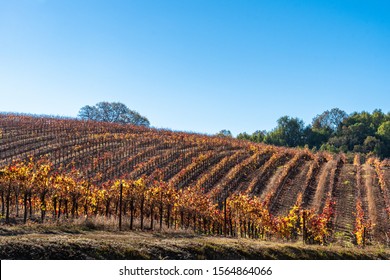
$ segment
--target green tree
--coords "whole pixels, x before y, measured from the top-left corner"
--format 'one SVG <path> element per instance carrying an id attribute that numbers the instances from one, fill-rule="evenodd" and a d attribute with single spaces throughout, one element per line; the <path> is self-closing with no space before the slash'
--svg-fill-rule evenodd
<path id="1" fill-rule="evenodd" d="M 339 151 L 347 152 L 348 151 L 361 152 L 370 154 L 374 154 L 381 157 L 388 156 L 389 144 L 388 140 L 386 140 L 386 124 L 388 116 L 379 110 L 375 110 L 371 113 L 367 112 L 354 112 L 342 121 L 337 132 L 333 133 L 327 142 L 331 147 L 335 147 Z"/>
<path id="2" fill-rule="evenodd" d="M 379 127 L 377 131 L 377 135 L 382 138 L 382 139 L 386 141 L 390 141 L 390 121 L 385 121 L 387 122 L 383 122 Z"/>
<path id="3" fill-rule="evenodd" d="M 382 140 L 383 146 L 382 144 L 381 154 L 379 154 L 383 157 L 390 157 L 390 121 L 384 121 L 379 127 L 377 133 L 378 137 Z"/>
<path id="4" fill-rule="evenodd" d="M 137 125 L 149 127 L 150 123 L 146 117 L 142 116 L 137 112 L 129 109 L 126 105 L 118 102 L 101 102 L 92 107 L 88 105 L 81 108 L 78 115 L 80 119 L 87 120 L 102 121 L 107 122 Z"/>
<path id="5" fill-rule="evenodd" d="M 304 134 L 305 144 L 306 144 L 311 148 L 316 147 L 317 149 L 319 148 L 329 140 L 329 136 L 332 134 L 327 130 L 322 130 L 313 129 L 312 126 L 307 126 L 304 130 Z"/>
<path id="6" fill-rule="evenodd" d="M 254 132 L 251 136 L 252 141 L 255 142 L 259 143 L 264 141 L 265 138 L 267 133 L 265 132 L 267 131 L 262 130 L 258 130 Z"/>
<path id="7" fill-rule="evenodd" d="M 229 130 L 224 129 L 222 130 L 218 133 L 217 132 L 216 136 L 223 137 L 231 137 L 229 138 L 233 137 L 231 131 Z"/>
<path id="8" fill-rule="evenodd" d="M 336 132 L 339 128 L 342 123 L 348 116 L 348 114 L 338 108 L 334 108 L 329 111 L 328 110 L 319 115 L 316 116 L 313 120 L 312 124 L 313 130 L 322 131 Z"/>
<path id="9" fill-rule="evenodd" d="M 248 133 L 244 132 L 237 135 L 237 139 L 253 141 L 252 142 L 260 143 L 264 141 L 266 135 L 266 131 L 262 131 L 258 130 L 259 131 L 255 131 L 253 134 L 249 135 Z"/>
<path id="10" fill-rule="evenodd" d="M 253 141 L 251 135 L 247 134 L 249 133 L 244 132 L 243 133 L 239 133 L 237 136 L 237 139 L 244 140 L 246 140 Z"/>
<path id="11" fill-rule="evenodd" d="M 338 131 L 339 131 L 344 120 L 348 117 L 347 113 L 343 111 L 338 108 L 334 108 L 329 111 L 328 110 L 319 115 L 316 116 L 313 120 L 310 128 L 306 130 L 306 134 L 307 144 L 312 147 L 319 147 L 328 142 L 331 137 L 335 136 Z"/>
<path id="12" fill-rule="evenodd" d="M 369 154 L 381 155 L 383 144 L 380 140 L 375 137 L 371 136 L 367 136 L 367 137 L 364 141 L 362 147 L 363 147 L 362 152 Z M 360 152 L 359 150 L 358 152 Z"/>
<path id="13" fill-rule="evenodd" d="M 288 116 L 283 116 L 277 120 L 278 126 L 268 134 L 265 138 L 265 142 L 271 144 L 282 146 L 295 147 L 304 145 L 304 125 L 303 121 L 297 118 L 292 118 Z"/>

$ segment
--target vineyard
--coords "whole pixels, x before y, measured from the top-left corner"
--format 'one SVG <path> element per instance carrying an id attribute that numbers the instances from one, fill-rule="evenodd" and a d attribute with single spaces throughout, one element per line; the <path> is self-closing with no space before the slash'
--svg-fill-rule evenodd
<path id="1" fill-rule="evenodd" d="M 47 118 L 0 114 L 0 175 L 1 219 L 4 224 L 59 222 L 83 217 L 88 218 L 101 217 L 115 220 L 119 230 L 157 231 L 162 229 L 181 230 L 190 230 L 200 234 L 217 235 L 268 240 L 295 240 L 300 239 L 309 244 L 326 244 L 340 240 L 349 240 L 359 246 L 375 243 L 390 244 L 390 161 L 356 154 L 350 155 L 313 152 L 307 149 L 292 149 L 252 143 L 225 137 L 216 137 L 126 125 L 65 119 Z"/>

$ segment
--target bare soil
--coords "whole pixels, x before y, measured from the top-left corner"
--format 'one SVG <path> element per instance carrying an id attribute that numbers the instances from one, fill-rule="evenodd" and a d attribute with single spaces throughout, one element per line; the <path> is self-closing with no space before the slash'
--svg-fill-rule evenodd
<path id="1" fill-rule="evenodd" d="M 255 240 L 204 236 L 195 235 L 187 232 L 175 233 L 121 232 L 97 231 L 75 228 L 39 226 L 35 227 L 18 227 L 0 227 L 0 259 L 48 259 L 52 260 L 59 259 L 107 259 L 111 260 L 120 259 L 216 259 L 220 260 L 225 259 L 272 259 L 270 260 L 281 259 L 285 260 L 294 259 L 390 259 L 390 250 L 383 247 L 349 248 L 337 246 L 322 246 L 304 245 L 300 242 L 292 243 L 278 243 Z"/>

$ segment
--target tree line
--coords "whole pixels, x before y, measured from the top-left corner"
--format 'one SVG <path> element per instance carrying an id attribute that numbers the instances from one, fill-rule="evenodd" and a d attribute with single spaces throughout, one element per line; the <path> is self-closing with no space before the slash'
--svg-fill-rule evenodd
<path id="1" fill-rule="evenodd" d="M 296 147 L 308 147 L 314 150 L 318 150 L 334 152 L 356 152 L 376 156 L 383 158 L 390 157 L 390 112 L 386 114 L 379 110 L 375 110 L 371 113 L 365 111 L 348 114 L 344 111 L 338 108 L 334 108 L 324 112 L 313 119 L 312 123 L 306 126 L 301 119 L 288 116 L 283 116 L 277 120 L 277 126 L 270 131 L 259 130 L 251 134 L 244 132 L 237 135 L 238 139 L 248 140 L 253 142 L 270 144 L 279 146 Z M 217 135 L 224 136 L 232 136 L 228 130 L 223 130 Z"/>

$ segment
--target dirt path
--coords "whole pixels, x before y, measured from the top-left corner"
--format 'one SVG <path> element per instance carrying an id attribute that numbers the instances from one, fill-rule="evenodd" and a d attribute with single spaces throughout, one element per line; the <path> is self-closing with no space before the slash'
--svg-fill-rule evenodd
<path id="1" fill-rule="evenodd" d="M 363 164 L 363 177 L 365 182 L 365 186 L 368 204 L 368 208 L 369 216 L 374 226 L 373 234 L 375 239 L 382 241 L 386 241 L 386 234 L 389 230 L 388 219 L 387 214 L 385 210 L 385 202 L 376 178 L 375 171 L 373 167 L 367 164 Z"/>
<path id="2" fill-rule="evenodd" d="M 271 174 L 273 174 L 271 178 L 269 180 L 268 184 L 266 184 L 265 188 L 262 188 L 261 197 L 260 195 L 261 200 L 265 200 L 265 198 L 271 193 L 269 192 L 273 192 L 276 190 L 277 186 L 276 182 L 278 182 L 282 175 L 285 167 L 284 166 L 280 166 Z"/>
<path id="3" fill-rule="evenodd" d="M 282 169 L 283 165 L 289 160 L 293 157 L 289 154 L 275 154 L 256 172 L 256 176 L 254 176 L 248 186 L 247 192 L 258 196 L 266 193 L 267 186 L 269 185 L 268 182 L 272 180 L 272 178 L 278 170 Z"/>
<path id="4" fill-rule="evenodd" d="M 329 191 L 329 186 L 330 176 L 332 168 L 335 168 L 336 164 L 336 160 L 332 160 L 328 162 L 327 162 L 320 171 L 319 176 L 318 183 L 317 187 L 315 191 L 314 197 L 311 204 L 309 204 L 311 208 L 315 209 L 318 213 L 320 211 L 321 205 L 323 202 L 327 192 Z"/>
<path id="5" fill-rule="evenodd" d="M 333 197 L 336 203 L 335 206 L 335 213 L 334 226 L 335 236 L 339 233 L 342 235 L 344 240 L 353 241 L 353 235 L 355 219 L 356 205 L 356 196 L 357 192 L 356 185 L 356 167 L 351 164 L 344 164 L 340 171 L 340 177 L 337 183 L 334 187 L 333 192 Z"/>
<path id="6" fill-rule="evenodd" d="M 390 193 L 390 167 L 383 167 L 382 169 L 384 174 L 385 182 L 386 186 L 388 190 L 388 193 Z M 390 201 L 389 200 L 388 205 L 390 205 Z"/>
<path id="7" fill-rule="evenodd" d="M 270 159 L 273 154 L 269 153 L 265 153 L 256 163 L 254 170 L 250 172 L 240 180 L 238 188 L 237 187 L 236 192 L 243 193 L 243 192 L 250 193 L 253 186 L 252 187 L 250 183 L 254 181 L 256 177 L 258 177 L 261 172 L 261 170 L 265 163 Z"/>
<path id="8" fill-rule="evenodd" d="M 288 213 L 288 212 L 295 203 L 299 194 L 303 192 L 303 187 L 305 183 L 307 174 L 310 166 L 310 162 L 305 162 L 300 166 L 298 168 L 296 174 L 289 174 L 288 179 L 287 177 L 286 183 L 281 186 L 279 191 L 274 198 L 274 203 L 272 204 L 271 211 L 274 215 L 284 215 Z"/>
<path id="9" fill-rule="evenodd" d="M 310 169 L 312 173 L 310 178 L 305 178 L 307 179 L 306 183 L 305 181 L 306 187 L 303 194 L 302 201 L 302 207 L 305 208 L 310 208 L 313 202 L 317 187 L 319 185 L 320 175 L 323 171 L 324 167 L 326 166 L 326 162 L 323 160 L 319 160 L 321 161 L 313 161 L 311 166 Z"/>

